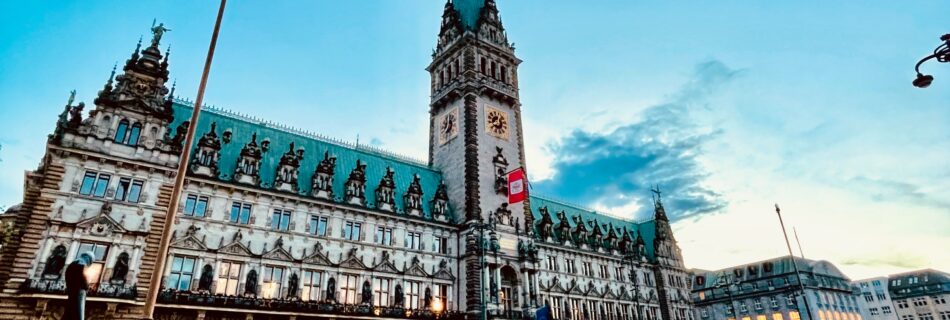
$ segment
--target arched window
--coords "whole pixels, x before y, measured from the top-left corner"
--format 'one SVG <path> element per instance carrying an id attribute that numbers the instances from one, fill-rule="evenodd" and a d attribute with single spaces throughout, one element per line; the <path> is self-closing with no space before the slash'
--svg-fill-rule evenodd
<path id="1" fill-rule="evenodd" d="M 127 141 L 128 146 L 129 145 L 136 146 L 142 129 L 142 125 L 140 123 L 137 123 L 133 124 L 129 133 L 129 137 Z"/>
<path id="2" fill-rule="evenodd" d="M 119 122 L 119 124 L 115 133 L 114 142 L 119 143 L 124 143 L 127 134 L 129 123 L 127 120 L 124 119 Z"/>

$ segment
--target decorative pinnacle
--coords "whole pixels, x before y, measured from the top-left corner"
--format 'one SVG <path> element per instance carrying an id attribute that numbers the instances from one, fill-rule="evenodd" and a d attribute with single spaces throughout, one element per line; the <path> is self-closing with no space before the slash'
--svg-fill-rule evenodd
<path id="1" fill-rule="evenodd" d="M 116 71 L 117 67 L 117 62 L 115 62 L 109 78 L 107 82 L 110 86 L 111 85 L 115 76 Z"/>
<path id="2" fill-rule="evenodd" d="M 174 93 L 176 88 L 177 82 L 177 80 L 173 80 L 173 84 L 172 87 L 169 92 L 167 98 L 168 101 L 172 101 L 174 98 Z"/>

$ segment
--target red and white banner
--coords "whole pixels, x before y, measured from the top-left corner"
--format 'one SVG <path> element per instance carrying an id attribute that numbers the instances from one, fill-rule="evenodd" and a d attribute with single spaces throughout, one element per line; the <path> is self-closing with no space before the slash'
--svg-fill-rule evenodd
<path id="1" fill-rule="evenodd" d="M 527 197 L 528 193 L 527 187 L 527 183 L 523 168 L 518 168 L 506 174 L 507 175 L 508 185 L 508 203 L 513 204 L 524 201 Z"/>

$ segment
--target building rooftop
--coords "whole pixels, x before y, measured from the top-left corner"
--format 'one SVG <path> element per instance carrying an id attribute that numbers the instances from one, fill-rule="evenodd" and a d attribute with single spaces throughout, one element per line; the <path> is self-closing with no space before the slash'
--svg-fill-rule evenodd
<path id="1" fill-rule="evenodd" d="M 404 207 L 402 198 L 415 175 L 419 175 L 423 193 L 423 203 L 427 204 L 432 200 L 436 190 L 442 179 L 441 173 L 420 161 L 376 148 L 353 144 L 251 117 L 212 107 L 206 107 L 202 110 L 196 130 L 192 151 L 197 146 L 201 136 L 210 131 L 212 122 L 216 124 L 216 134 L 222 138 L 226 132 L 230 132 L 230 140 L 222 139 L 220 158 L 218 162 L 220 180 L 231 181 L 241 150 L 252 138 L 255 133 L 258 144 L 269 141 L 269 149 L 263 153 L 260 169 L 261 188 L 267 189 L 272 187 L 278 165 L 282 155 L 288 151 L 288 147 L 293 143 L 295 149 L 304 149 L 304 157 L 300 163 L 298 179 L 298 195 L 310 195 L 313 176 L 319 162 L 324 159 L 325 154 L 336 158 L 333 185 L 333 190 L 338 202 L 343 202 L 344 185 L 351 171 L 355 168 L 357 160 L 366 165 L 366 207 L 375 207 L 375 191 L 387 168 L 391 168 L 394 172 L 396 188 L 394 194 L 398 214 Z M 174 104 L 174 120 L 170 126 L 173 130 L 190 117 L 193 108 L 191 103 L 183 100 L 177 100 Z M 424 204 L 423 209 L 425 218 L 431 218 L 430 206 Z"/>

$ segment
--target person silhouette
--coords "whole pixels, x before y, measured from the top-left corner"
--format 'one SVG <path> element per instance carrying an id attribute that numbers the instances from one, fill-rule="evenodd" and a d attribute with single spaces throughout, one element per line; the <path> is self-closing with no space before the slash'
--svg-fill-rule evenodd
<path id="1" fill-rule="evenodd" d="M 84 273 L 85 268 L 93 263 L 94 257 L 93 253 L 89 252 L 84 252 L 79 254 L 76 260 L 69 264 L 65 272 L 66 291 L 67 295 L 67 301 L 62 320 L 85 320 L 85 301 L 89 285 Z"/>

